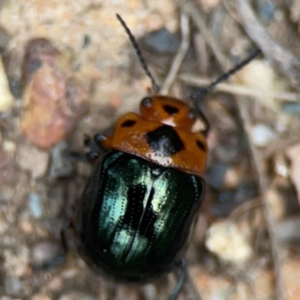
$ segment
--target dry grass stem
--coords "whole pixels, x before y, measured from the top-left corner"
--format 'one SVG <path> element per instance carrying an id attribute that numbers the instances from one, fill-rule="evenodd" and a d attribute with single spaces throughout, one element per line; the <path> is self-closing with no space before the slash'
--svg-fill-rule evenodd
<path id="1" fill-rule="evenodd" d="M 221 83 L 216 86 L 215 91 L 226 92 L 234 95 L 243 96 L 259 97 L 264 96 L 272 97 L 282 101 L 295 102 L 299 102 L 299 97 L 296 93 L 284 92 L 274 92 L 270 91 L 266 93 L 265 91 L 261 91 L 246 87 L 245 86 L 233 83 L 232 82 L 228 83 L 224 82 L 226 83 Z M 214 79 L 210 79 L 201 77 L 197 77 L 191 74 L 182 73 L 178 77 L 185 83 L 194 86 L 198 87 L 202 87 L 210 84 Z"/>
<path id="2" fill-rule="evenodd" d="M 170 88 L 179 71 L 181 65 L 185 57 L 189 47 L 190 43 L 190 31 L 189 18 L 185 13 L 181 13 L 181 35 L 182 37 L 180 46 L 178 51 L 171 65 L 171 67 L 161 88 L 159 92 L 161 94 L 168 94 Z"/>

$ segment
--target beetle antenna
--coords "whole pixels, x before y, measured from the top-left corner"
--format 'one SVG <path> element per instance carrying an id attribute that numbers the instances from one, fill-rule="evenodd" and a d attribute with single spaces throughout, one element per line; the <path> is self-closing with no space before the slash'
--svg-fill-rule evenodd
<path id="1" fill-rule="evenodd" d="M 222 82 L 226 80 L 233 75 L 238 71 L 241 69 L 256 57 L 260 55 L 262 53 L 260 49 L 258 49 L 255 51 L 249 56 L 247 58 L 243 60 L 230 70 L 212 82 L 209 86 L 201 88 L 191 96 L 193 98 L 191 99 L 201 98 L 205 96 L 207 94 L 217 85 Z"/>
<path id="2" fill-rule="evenodd" d="M 203 99 L 205 95 L 206 95 L 218 84 L 226 80 L 234 74 L 241 69 L 256 57 L 261 54 L 261 50 L 257 49 L 257 50 L 253 52 L 250 56 L 243 60 L 227 72 L 212 82 L 209 86 L 201 88 L 197 91 L 191 95 L 191 99 L 194 100 L 194 106 L 199 115 L 202 119 L 205 125 L 205 129 L 201 131 L 204 136 L 207 136 L 210 129 L 210 123 L 203 108 L 199 108 L 201 107 L 195 103 L 198 98 Z"/>
<path id="3" fill-rule="evenodd" d="M 117 19 L 119 20 L 122 26 L 125 30 L 135 51 L 140 62 L 146 74 L 150 79 L 152 84 L 152 89 L 156 92 L 158 92 L 159 88 L 155 81 L 155 80 L 150 71 L 143 56 L 139 46 L 135 38 L 126 24 L 119 14 L 116 14 Z"/>

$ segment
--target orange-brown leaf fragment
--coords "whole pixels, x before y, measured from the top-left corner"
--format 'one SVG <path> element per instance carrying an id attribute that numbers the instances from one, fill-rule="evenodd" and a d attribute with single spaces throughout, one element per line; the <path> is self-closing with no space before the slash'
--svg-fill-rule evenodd
<path id="1" fill-rule="evenodd" d="M 36 39 L 28 42 L 23 65 L 23 73 L 22 77 L 24 85 L 24 90 L 23 99 L 25 103 L 25 111 L 21 119 L 20 124 L 23 133 L 36 145 L 41 148 L 49 148 L 65 138 L 69 134 L 73 131 L 80 120 L 87 111 L 88 105 L 88 94 L 74 75 L 73 71 L 65 57 L 45 39 Z"/>

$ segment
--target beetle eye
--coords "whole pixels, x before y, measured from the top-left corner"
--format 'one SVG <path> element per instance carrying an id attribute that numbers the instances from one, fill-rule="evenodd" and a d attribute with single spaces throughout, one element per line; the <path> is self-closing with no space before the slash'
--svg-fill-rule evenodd
<path id="1" fill-rule="evenodd" d="M 196 117 L 196 112 L 192 109 L 191 108 L 188 114 L 189 118 L 191 119 L 195 119 Z"/>
<path id="2" fill-rule="evenodd" d="M 146 97 L 142 99 L 141 104 L 146 107 L 151 107 L 152 103 L 152 98 L 148 97 Z"/>

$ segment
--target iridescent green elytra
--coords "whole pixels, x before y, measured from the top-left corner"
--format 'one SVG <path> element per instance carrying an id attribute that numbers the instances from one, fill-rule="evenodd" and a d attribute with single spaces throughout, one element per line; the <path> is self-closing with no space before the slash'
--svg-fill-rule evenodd
<path id="1" fill-rule="evenodd" d="M 105 273 L 119 280 L 132 281 L 145 281 L 168 271 L 172 265 L 181 258 L 181 252 L 189 235 L 191 226 L 198 212 L 204 190 L 203 180 L 197 176 L 185 173 L 176 169 L 161 167 L 136 156 L 116 151 L 109 151 L 97 163 L 84 192 L 76 214 L 75 226 L 78 239 L 79 248 L 85 260 L 97 270 Z"/>

